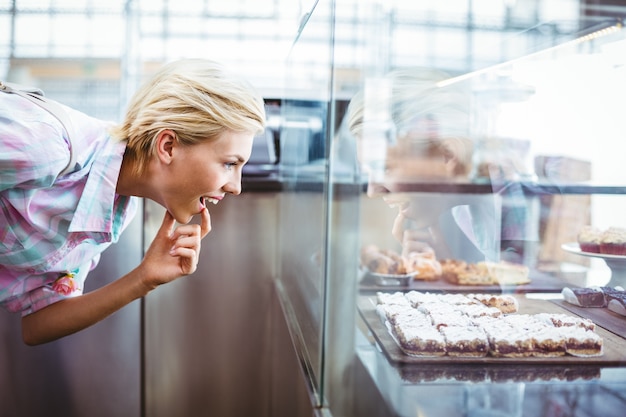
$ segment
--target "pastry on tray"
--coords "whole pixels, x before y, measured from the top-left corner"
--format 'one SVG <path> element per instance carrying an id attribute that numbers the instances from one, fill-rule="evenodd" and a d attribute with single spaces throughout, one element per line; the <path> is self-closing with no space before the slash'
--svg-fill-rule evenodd
<path id="1" fill-rule="evenodd" d="M 361 252 L 361 261 L 363 265 L 367 267 L 370 272 L 385 274 L 403 275 L 407 273 L 406 267 L 402 258 L 392 251 L 384 251 L 373 245 L 371 245 L 363 248 Z"/>
<path id="2" fill-rule="evenodd" d="M 474 263 L 469 263 L 461 260 L 453 259 L 446 259 L 441 261 L 442 269 L 442 275 L 445 280 L 456 285 L 474 285 L 478 286 L 485 285 L 520 285 L 530 283 L 529 272 L 529 268 L 524 265 L 505 261 L 495 262 L 486 261 Z"/>
<path id="3" fill-rule="evenodd" d="M 620 298 L 614 298 L 609 301 L 607 306 L 610 311 L 614 312 L 623 316 L 626 316 L 626 297 L 622 297 Z"/>
<path id="4" fill-rule="evenodd" d="M 608 287 L 604 286 L 599 288 L 604 292 L 604 294 L 607 304 L 612 300 L 615 299 L 622 299 L 626 296 L 626 292 L 623 287 L 619 286 L 613 287 Z"/>
<path id="5" fill-rule="evenodd" d="M 601 288 L 597 287 L 581 288 L 572 288 L 566 287 L 562 289 L 561 293 L 564 299 L 567 303 L 581 307 L 605 307 L 606 305 L 605 295 Z"/>
<path id="6" fill-rule="evenodd" d="M 566 352 L 572 356 L 583 357 L 594 357 L 602 355 L 603 347 L 603 339 L 595 332 L 581 328 L 572 328 L 565 331 L 566 341 Z"/>
<path id="7" fill-rule="evenodd" d="M 436 294 L 412 290 L 406 293 L 397 292 L 392 294 L 378 293 L 376 311 L 403 353 L 418 357 L 436 356 L 475 357 L 489 356 L 503 358 L 556 357 L 566 355 L 585 357 L 603 355 L 603 340 L 595 331 L 595 323 L 591 320 L 563 313 L 517 314 L 517 301 L 513 296 L 498 294 Z M 626 315 L 626 298 L 615 298 L 610 302 L 619 303 Z"/>
<path id="8" fill-rule="evenodd" d="M 442 272 L 442 268 L 440 263 L 436 258 L 434 250 L 429 247 L 425 247 L 419 252 L 412 252 L 405 257 L 391 249 L 382 249 L 375 245 L 366 245 L 361 250 L 361 264 L 366 267 L 369 271 L 376 274 L 391 275 L 405 275 L 410 274 L 415 280 L 425 280 L 430 281 L 440 279 Z"/>
<path id="9" fill-rule="evenodd" d="M 440 333 L 444 336 L 446 352 L 448 356 L 465 356 L 478 357 L 487 356 L 489 349 L 489 342 L 485 333 L 481 328 L 474 326 L 461 326 L 452 325 L 440 327 Z"/>
<path id="10" fill-rule="evenodd" d="M 413 278 L 420 280 L 431 281 L 438 280 L 442 274 L 442 267 L 439 261 L 435 258 L 424 256 L 420 256 L 416 254 L 412 254 L 407 257 L 405 262 L 407 271 L 412 272 L 418 272 Z"/>
<path id="11" fill-rule="evenodd" d="M 468 294 L 467 297 L 476 300 L 485 305 L 490 307 L 494 307 L 498 309 L 503 313 L 507 314 L 517 312 L 519 307 L 517 299 L 514 296 L 505 294 L 492 294 L 479 293 L 475 294 Z"/>
<path id="12" fill-rule="evenodd" d="M 573 316 L 568 314 L 550 313 L 539 313 L 534 315 L 534 318 L 551 325 L 555 327 L 567 327 L 582 328 L 586 330 L 594 331 L 596 327 L 594 322 L 591 320 L 583 317 Z"/>
<path id="13" fill-rule="evenodd" d="M 525 265 L 504 261 L 498 262 L 486 262 L 482 263 L 487 270 L 489 275 L 494 279 L 495 283 L 502 285 L 521 285 L 530 283 L 529 274 L 529 268 Z"/>
<path id="14" fill-rule="evenodd" d="M 420 319 L 415 320 L 414 317 L 406 316 L 398 316 L 395 323 L 391 327 L 393 333 L 398 343 L 400 348 L 405 354 L 413 356 L 444 356 L 446 353 L 444 336 L 428 321 L 424 321 Z"/>
<path id="15" fill-rule="evenodd" d="M 618 298 L 622 298 L 626 296 L 626 292 L 623 288 L 618 286 L 619 287 L 572 287 L 574 288 L 566 287 L 562 289 L 561 293 L 565 302 L 579 307 L 592 308 L 598 308 L 607 307 L 611 299 Z"/>

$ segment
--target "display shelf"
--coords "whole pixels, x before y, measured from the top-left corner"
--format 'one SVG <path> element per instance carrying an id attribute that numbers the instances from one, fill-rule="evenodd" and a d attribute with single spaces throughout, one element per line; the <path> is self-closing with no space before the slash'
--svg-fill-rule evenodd
<path id="1" fill-rule="evenodd" d="M 578 183 L 574 182 L 521 181 L 493 182 L 484 181 L 468 182 L 434 181 L 416 182 L 393 182 L 394 192 L 452 193 L 463 194 L 482 194 L 503 193 L 514 188 L 521 190 L 527 195 L 544 195 L 565 194 L 582 195 L 599 194 L 618 195 L 626 193 L 626 185 L 619 185 L 585 182 Z M 374 183 L 373 185 L 381 189 L 385 188 L 385 183 Z"/>
<path id="2" fill-rule="evenodd" d="M 364 274 L 359 282 L 359 289 L 362 293 L 382 291 L 409 291 L 411 290 L 433 292 L 463 293 L 484 292 L 507 293 L 539 293 L 560 292 L 567 283 L 561 275 L 548 273 L 535 269 L 529 272 L 530 281 L 528 284 L 510 285 L 462 285 L 450 283 L 442 278 L 434 280 L 427 280 L 411 279 L 407 285 L 381 285 L 374 280 L 370 275 Z"/>

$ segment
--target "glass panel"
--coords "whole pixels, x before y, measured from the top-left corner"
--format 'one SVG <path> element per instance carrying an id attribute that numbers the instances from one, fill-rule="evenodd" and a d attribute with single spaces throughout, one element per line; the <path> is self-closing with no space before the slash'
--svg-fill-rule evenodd
<path id="1" fill-rule="evenodd" d="M 328 210 L 328 165 L 326 155 L 329 142 L 327 126 L 331 87 L 330 59 L 331 55 L 331 15 L 327 5 L 319 5 L 313 11 L 306 26 L 302 26 L 298 41 L 291 49 L 286 69 L 286 82 L 289 86 L 289 95 L 282 100 L 280 135 L 280 173 L 285 187 L 280 196 L 280 228 L 279 232 L 281 247 L 278 289 L 288 319 L 295 345 L 304 368 L 308 382 L 319 404 L 323 403 L 323 380 L 324 308 Z"/>
<path id="2" fill-rule="evenodd" d="M 422 306 L 431 326 L 442 338 L 442 357 L 410 344 L 385 313 L 377 310 L 378 292 L 400 295 L 410 305 L 409 291 L 432 295 L 452 294 L 467 299 L 472 294 L 489 294 L 505 301 L 514 296 L 515 311 L 507 315 L 563 314 L 573 317 L 596 317 L 596 310 L 569 310 L 561 292 L 565 288 L 626 285 L 626 267 L 611 257 L 581 253 L 577 243 L 578 233 L 590 224 L 604 231 L 612 227 L 626 228 L 623 217 L 626 176 L 619 168 L 623 145 L 620 113 L 623 90 L 626 33 L 620 20 L 582 18 L 578 2 L 561 2 L 565 19 L 553 22 L 545 19 L 555 10 L 525 1 L 499 3 L 501 8 L 480 9 L 476 2 L 467 2 L 473 14 L 463 21 L 455 11 L 434 3 L 419 2 L 433 17 L 428 21 L 402 3 L 370 2 L 339 2 L 359 16 L 359 23 L 339 20 L 333 60 L 335 102 L 327 114 L 333 137 L 328 153 L 328 199 L 322 351 L 323 401 L 335 416 L 352 415 L 368 401 L 369 380 L 374 382 L 392 415 L 532 415 L 534 404 L 557 402 L 574 392 L 583 392 L 592 404 L 602 400 L 620 403 L 613 395 L 594 395 L 598 383 L 613 393 L 625 389 L 625 371 L 613 365 L 626 362 L 622 349 L 626 342 L 613 334 L 607 309 L 595 324 L 605 346 L 620 346 L 615 352 L 597 346 L 592 358 L 576 356 L 571 350 L 544 355 L 530 348 L 515 359 L 494 353 L 494 341 L 485 344 L 485 356 L 456 358 L 450 333 L 442 330 L 457 323 L 447 314 L 440 327 L 432 325 L 439 316 Z M 370 378 L 350 380 L 362 364 Z M 351 41 L 365 52 L 349 52 L 348 33 L 357 34 Z M 352 363 L 347 346 L 356 350 L 360 364 Z M 299 39 L 295 47 L 315 51 Z M 414 320 L 407 329 L 421 335 Z M 346 306 L 352 298 L 357 316 Z M 550 398 L 540 396 L 549 384 Z M 342 82 L 349 72 L 353 83 Z M 419 301 L 408 307 L 416 312 Z"/>

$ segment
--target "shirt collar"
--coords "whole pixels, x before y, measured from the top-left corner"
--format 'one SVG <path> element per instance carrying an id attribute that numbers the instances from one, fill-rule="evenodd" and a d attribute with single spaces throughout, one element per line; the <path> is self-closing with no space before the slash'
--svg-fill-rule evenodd
<path id="1" fill-rule="evenodd" d="M 107 137 L 102 149 L 94 159 L 75 213 L 69 227 L 69 232 L 77 232 L 84 231 L 112 233 L 116 222 L 115 217 L 115 204 L 118 197 L 115 191 L 127 142 Z"/>

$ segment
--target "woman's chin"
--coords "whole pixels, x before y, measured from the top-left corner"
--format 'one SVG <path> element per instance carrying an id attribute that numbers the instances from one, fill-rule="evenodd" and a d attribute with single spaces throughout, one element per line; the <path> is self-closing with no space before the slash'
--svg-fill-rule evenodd
<path id="1" fill-rule="evenodd" d="M 176 222 L 180 224 L 185 224 L 189 223 L 192 219 L 193 218 L 193 214 L 185 213 L 178 212 L 174 213 L 170 211 Z"/>

